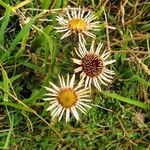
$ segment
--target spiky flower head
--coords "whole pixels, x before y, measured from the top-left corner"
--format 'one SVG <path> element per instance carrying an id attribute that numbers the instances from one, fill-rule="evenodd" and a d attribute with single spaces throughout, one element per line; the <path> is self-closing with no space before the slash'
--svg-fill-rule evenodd
<path id="1" fill-rule="evenodd" d="M 64 77 L 59 77 L 60 86 L 58 86 L 51 82 L 49 82 L 51 87 L 45 87 L 48 92 L 46 95 L 47 97 L 42 100 L 50 101 L 50 105 L 47 109 L 47 111 L 51 111 L 52 118 L 53 117 L 59 117 L 58 121 L 59 120 L 60 121 L 64 113 L 65 114 L 67 123 L 70 119 L 71 112 L 77 121 L 79 120 L 78 110 L 83 113 L 86 114 L 86 108 L 90 108 L 90 107 L 89 103 L 91 102 L 90 95 L 90 90 L 87 88 L 83 88 L 83 80 L 80 80 L 78 84 L 75 87 L 75 74 L 73 75 L 71 79 L 69 79 L 69 73 L 67 76 L 67 80 L 65 83 Z"/>
<path id="2" fill-rule="evenodd" d="M 71 35 L 71 34 L 75 34 L 78 35 L 79 41 L 80 42 L 86 42 L 84 37 L 85 35 L 91 37 L 91 38 L 95 38 L 95 35 L 90 31 L 97 30 L 99 22 L 100 21 L 93 21 L 97 18 L 92 11 L 83 9 L 79 8 L 68 8 L 68 9 L 62 17 L 62 15 L 58 16 L 57 15 L 57 19 L 60 25 L 60 27 L 55 27 L 56 30 L 57 28 L 57 32 L 61 32 L 65 34 L 60 38 L 63 39 Z"/>
<path id="3" fill-rule="evenodd" d="M 107 60 L 107 59 L 110 55 L 110 51 L 105 50 L 101 55 L 99 54 L 101 49 L 103 45 L 101 42 L 98 46 L 95 51 L 94 46 L 94 41 L 93 39 L 90 50 L 88 51 L 86 48 L 84 43 L 79 43 L 79 50 L 75 49 L 76 53 L 79 57 L 79 59 L 73 58 L 73 62 L 79 65 L 74 71 L 76 72 L 74 73 L 81 72 L 80 76 L 81 74 L 82 79 L 85 79 L 85 87 L 91 87 L 92 82 L 93 82 L 95 87 L 100 90 L 101 90 L 100 84 L 108 85 L 107 84 L 107 82 L 111 82 L 113 78 L 112 75 L 116 74 L 115 73 L 107 68 L 108 65 L 113 63 L 116 61 L 114 60 Z"/>

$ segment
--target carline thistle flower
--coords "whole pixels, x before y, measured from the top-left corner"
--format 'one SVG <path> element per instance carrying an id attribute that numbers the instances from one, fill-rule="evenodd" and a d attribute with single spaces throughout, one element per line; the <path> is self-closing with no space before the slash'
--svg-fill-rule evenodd
<path id="1" fill-rule="evenodd" d="M 84 43 L 79 43 L 79 50 L 75 49 L 76 53 L 79 57 L 81 59 L 72 58 L 73 62 L 79 65 L 74 71 L 76 72 L 74 73 L 81 72 L 80 76 L 81 76 L 82 79 L 85 79 L 85 87 L 91 87 L 92 82 L 93 82 L 95 87 L 99 90 L 101 90 L 100 84 L 108 85 L 107 84 L 107 82 L 111 82 L 113 78 L 112 75 L 116 74 L 115 73 L 107 68 L 107 65 L 111 64 L 115 62 L 115 60 L 111 60 L 107 61 L 107 59 L 110 55 L 110 51 L 105 50 L 101 55 L 99 54 L 101 49 L 103 45 L 102 43 L 99 43 L 95 51 L 94 48 L 94 41 L 93 39 L 89 52 L 86 48 Z"/>
<path id="2" fill-rule="evenodd" d="M 64 35 L 60 38 L 63 39 L 71 35 L 71 34 L 75 34 L 78 35 L 79 41 L 80 42 L 86 42 L 84 36 L 84 35 L 88 36 L 92 38 L 95 38 L 95 35 L 89 31 L 96 30 L 97 30 L 99 22 L 100 21 L 94 21 L 97 17 L 95 16 L 93 12 L 88 10 L 82 9 L 80 7 L 78 8 L 68 8 L 68 9 L 65 14 L 67 15 L 61 16 L 57 16 L 57 20 L 61 26 L 60 27 L 56 27 L 54 28 L 58 31 L 56 32 L 64 32 Z"/>
<path id="3" fill-rule="evenodd" d="M 61 77 L 59 76 L 60 87 L 59 87 L 51 82 L 48 83 L 52 86 L 50 87 L 45 87 L 48 92 L 46 95 L 47 97 L 42 100 L 50 101 L 50 105 L 47 109 L 47 111 L 51 111 L 51 116 L 54 117 L 59 117 L 58 121 L 59 120 L 60 121 L 64 113 L 66 114 L 66 121 L 67 123 L 70 119 L 70 114 L 71 112 L 77 121 L 79 120 L 79 116 L 77 110 L 81 111 L 84 114 L 86 114 L 86 109 L 84 108 L 88 108 L 92 107 L 88 104 L 91 102 L 90 95 L 90 89 L 88 88 L 82 88 L 83 86 L 83 80 L 80 80 L 78 84 L 75 86 L 74 87 L 75 79 L 75 74 L 73 75 L 71 79 L 69 79 L 69 74 L 67 75 L 67 79 L 66 83 L 63 76 Z"/>

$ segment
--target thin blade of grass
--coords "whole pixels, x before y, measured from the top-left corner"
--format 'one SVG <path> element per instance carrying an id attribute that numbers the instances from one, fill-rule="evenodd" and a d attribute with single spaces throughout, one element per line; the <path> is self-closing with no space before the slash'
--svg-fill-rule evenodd
<path id="1" fill-rule="evenodd" d="M 10 16 L 10 10 L 8 9 L 6 9 L 6 11 L 4 15 L 3 19 L 0 30 L 0 44 L 3 45 L 4 43 L 4 35 L 6 34 L 4 34 L 9 22 Z"/>
<path id="2" fill-rule="evenodd" d="M 60 8 L 63 0 L 54 0 L 53 5 L 54 7 L 51 8 Z"/>
<path id="3" fill-rule="evenodd" d="M 43 9 L 48 9 L 52 1 L 50 0 L 44 0 L 41 2 L 42 8 Z"/>
<path id="4" fill-rule="evenodd" d="M 37 91 L 37 90 L 33 92 L 30 98 L 24 100 L 23 102 L 26 104 L 34 104 L 37 100 L 38 99 L 43 97 L 45 93 L 45 89 L 43 88 L 41 88 L 41 89 Z M 43 80 L 44 85 L 50 81 L 52 76 L 51 72 L 50 70 L 47 76 L 44 81 Z"/>
<path id="5" fill-rule="evenodd" d="M 11 135 L 13 131 L 14 120 L 14 116 L 12 114 L 11 118 L 9 131 L 7 137 L 3 148 L 6 149 L 10 148 L 9 147 L 9 143 Z M 8 111 L 8 113 L 9 113 L 9 112 Z"/>
<path id="6" fill-rule="evenodd" d="M 5 92 L 12 98 L 18 102 L 17 104 L 21 104 L 16 106 L 15 103 L 7 102 L 5 101 L 0 103 L 1 105 L 5 105 L 6 104 L 14 107 L 18 107 L 18 109 L 21 108 L 23 109 L 26 108 L 26 110 L 30 110 L 32 113 L 36 113 L 37 112 L 29 107 L 16 97 L 10 93 L 9 93 L 6 91 L 4 89 L 1 85 L 0 88 L 1 89 Z M 22 107 L 19 106 L 22 105 Z M 7 106 L 6 105 L 6 107 L 7 107 Z"/>
<path id="7" fill-rule="evenodd" d="M 122 81 L 126 81 L 131 82 L 136 81 L 147 86 L 150 86 L 150 82 L 145 80 L 146 79 L 144 79 L 137 75 L 134 75 L 130 78 L 126 79 L 122 79 Z"/>
<path id="8" fill-rule="evenodd" d="M 27 62 L 23 60 L 19 60 L 19 63 L 29 68 L 31 68 L 36 71 L 44 73 L 44 69 L 36 65 L 29 62 Z"/>
<path id="9" fill-rule="evenodd" d="M 40 29 L 36 26 L 33 25 L 34 28 L 38 31 L 43 34 L 44 38 L 45 39 L 43 43 L 43 47 L 46 47 L 44 48 L 45 50 L 45 66 L 44 64 L 45 68 L 45 72 L 48 72 L 49 69 L 48 68 L 49 66 L 47 64 L 49 55 L 49 51 L 50 51 L 51 57 L 51 66 L 54 66 L 57 52 L 58 52 L 58 48 L 57 50 L 56 47 L 57 43 L 53 43 L 55 42 L 53 38 L 52 40 L 52 37 L 47 34 L 48 33 L 53 29 L 51 28 L 53 27 L 49 26 L 44 30 L 46 31 L 44 31 Z"/>
<path id="10" fill-rule="evenodd" d="M 31 2 L 33 1 L 31 0 L 23 0 L 25 1 L 21 2 L 12 8 L 15 10 L 16 10 L 24 6 L 25 5 L 26 5 Z"/>
<path id="11" fill-rule="evenodd" d="M 30 112 L 34 113 L 33 112 L 33 110 L 28 107 L 23 106 L 23 105 L 18 103 L 18 104 L 10 102 L 0 102 L 0 105 L 8 106 L 13 107 L 20 110 Z"/>
<path id="12" fill-rule="evenodd" d="M 63 2 L 62 7 L 66 7 L 68 3 L 68 0 L 63 0 L 62 2 L 62 4 Z"/>
<path id="13" fill-rule="evenodd" d="M 21 43 L 21 47 L 17 53 L 16 52 L 15 58 L 17 58 L 21 57 L 26 47 L 26 43 L 28 39 L 29 33 L 30 32 L 27 32 L 22 39 Z"/>
<path id="14" fill-rule="evenodd" d="M 10 81 L 11 83 L 18 79 L 23 75 L 21 74 L 17 74 L 19 75 L 16 75 L 10 78 Z"/>
<path id="15" fill-rule="evenodd" d="M 148 86 L 150 86 L 150 82 L 147 81 L 137 75 L 134 76 L 130 79 L 129 80 L 133 81 L 137 81 Z"/>
<path id="16" fill-rule="evenodd" d="M 37 91 L 37 90 L 33 92 L 30 98 L 24 100 L 23 102 L 26 104 L 35 104 L 38 98 L 42 98 L 44 94 L 44 90 L 45 91 L 43 88 L 41 89 Z"/>
<path id="17" fill-rule="evenodd" d="M 3 101 L 4 99 L 4 101 L 8 101 L 9 85 L 10 82 L 8 76 L 7 77 L 7 72 L 4 70 L 2 66 L 1 65 L 2 70 L 3 82 L 2 81 L 4 93 Z M 6 92 L 5 93 L 5 91 L 6 91 Z"/>
<path id="18" fill-rule="evenodd" d="M 43 11 L 43 12 L 37 15 L 30 20 L 22 29 L 13 41 L 10 46 L 10 49 L 8 50 L 13 51 L 18 44 L 24 36 L 25 35 L 30 31 L 31 27 L 36 20 L 41 17 L 41 16 L 47 12 L 48 11 Z"/>
<path id="19" fill-rule="evenodd" d="M 129 99 L 131 98 L 121 96 L 115 93 L 105 92 L 107 91 L 101 91 L 102 94 L 109 97 L 119 100 L 123 102 L 127 102 L 126 103 L 134 105 L 140 107 L 144 109 L 148 109 L 148 105 L 144 103 L 137 100 Z"/>
<path id="20" fill-rule="evenodd" d="M 1 0 L 0 1 L 0 5 L 7 9 L 8 9 L 13 12 L 15 12 L 15 10 L 10 6 Z"/>
<path id="21" fill-rule="evenodd" d="M 13 82 L 22 76 L 22 74 L 20 74 L 15 76 L 14 76 L 9 79 L 11 83 Z M 3 86 L 3 82 L 0 81 L 0 86 L 4 87 Z"/>

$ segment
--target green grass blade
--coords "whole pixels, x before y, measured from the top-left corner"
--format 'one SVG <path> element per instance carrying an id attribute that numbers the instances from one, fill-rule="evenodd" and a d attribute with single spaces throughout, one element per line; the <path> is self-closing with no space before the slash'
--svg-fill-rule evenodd
<path id="1" fill-rule="evenodd" d="M 31 27 L 35 21 L 39 18 L 44 14 L 47 12 L 45 11 L 43 11 L 43 12 L 37 15 L 30 20 L 22 29 L 13 41 L 10 46 L 10 51 L 13 51 L 18 44 L 24 36 L 24 35 L 28 34 L 29 30 L 30 32 Z"/>
<path id="2" fill-rule="evenodd" d="M 55 42 L 53 38 L 52 40 L 52 37 L 47 34 L 52 30 L 52 26 L 47 26 L 44 31 L 40 29 L 36 26 L 33 25 L 34 28 L 41 33 L 44 39 L 42 43 L 45 50 L 45 66 L 44 64 L 45 68 L 45 72 L 48 72 L 49 69 L 47 63 L 48 63 L 49 51 L 51 55 L 51 64 L 53 65 L 55 63 L 56 55 L 58 51 L 58 50 L 54 48 L 57 46 L 54 46 L 58 44 L 56 43 Z"/>
<path id="3" fill-rule="evenodd" d="M 0 5 L 7 9 L 12 10 L 10 11 L 15 12 L 15 10 L 10 6 L 1 0 L 0 1 Z"/>
<path id="4" fill-rule="evenodd" d="M 14 120 L 14 116 L 12 115 L 10 123 L 10 128 L 5 142 L 4 149 L 8 149 L 9 147 L 9 143 L 11 135 L 13 131 Z M 9 113 L 9 112 L 8 111 L 8 113 Z"/>
<path id="5" fill-rule="evenodd" d="M 54 3 L 54 8 L 60 8 L 62 4 L 62 1 L 64 0 L 55 0 Z"/>
<path id="6" fill-rule="evenodd" d="M 18 104 L 10 102 L 0 102 L 0 105 L 8 106 L 13 107 L 16 109 L 18 109 L 24 111 L 30 112 L 34 113 L 34 111 L 28 107 L 23 106 L 23 105 L 18 103 Z"/>
<path id="7" fill-rule="evenodd" d="M 45 91 L 43 88 L 37 91 L 36 89 L 34 92 L 33 92 L 30 98 L 24 100 L 23 102 L 26 104 L 32 104 L 36 103 L 36 102 L 38 98 L 42 98 L 44 94 L 44 90 Z"/>
<path id="8" fill-rule="evenodd" d="M 0 30 L 0 45 L 3 45 L 4 43 L 4 34 L 9 22 L 10 16 L 10 10 L 8 9 L 6 9 L 6 11 L 4 15 L 3 19 Z"/>
<path id="9" fill-rule="evenodd" d="M 45 93 L 45 89 L 43 88 L 41 88 L 41 89 L 37 91 L 37 90 L 33 92 L 30 98 L 24 100 L 23 102 L 26 104 L 34 104 L 37 100 L 38 99 L 43 97 Z M 45 86 L 46 82 L 47 84 L 49 80 L 50 81 L 52 76 L 51 72 L 49 72 L 43 83 L 44 83 Z"/>
<path id="10" fill-rule="evenodd" d="M 10 78 L 10 81 L 11 83 L 15 81 L 21 77 L 22 75 L 23 74 L 19 74 L 17 75 L 16 75 Z"/>
<path id="11" fill-rule="evenodd" d="M 68 3 L 68 0 L 63 0 L 62 2 L 62 4 L 63 2 L 62 7 L 66 7 Z"/>
<path id="12" fill-rule="evenodd" d="M 21 43 L 21 47 L 17 53 L 16 52 L 15 58 L 17 58 L 21 57 L 26 47 L 26 43 L 28 39 L 29 33 L 28 31 L 23 37 Z"/>
<path id="13" fill-rule="evenodd" d="M 23 75 L 21 74 L 17 75 L 14 76 L 9 79 L 10 81 L 10 83 L 12 83 L 18 79 Z M 0 81 L 0 86 L 3 87 L 3 83 L 4 82 Z"/>
<path id="14" fill-rule="evenodd" d="M 8 101 L 9 85 L 10 81 L 5 70 L 4 70 L 2 66 L 2 70 L 3 82 L 3 86 L 4 94 L 4 98 L 3 96 L 4 101 Z"/>
<path id="15" fill-rule="evenodd" d="M 130 79 L 128 80 L 133 81 L 137 81 L 145 85 L 150 86 L 150 82 L 145 80 L 137 75 L 134 76 Z"/>
<path id="16" fill-rule="evenodd" d="M 41 72 L 43 73 L 44 71 L 44 69 L 32 63 L 24 61 L 25 60 L 19 60 L 19 63 L 29 68 L 31 68 L 36 71 Z"/>
<path id="17" fill-rule="evenodd" d="M 109 97 L 119 100 L 123 102 L 127 102 L 126 103 L 134 105 L 140 107 L 144 109 L 147 109 L 148 107 L 148 105 L 144 103 L 137 100 L 129 99 L 131 98 L 121 96 L 115 93 L 110 93 L 105 91 L 101 91 L 102 94 Z"/>
<path id="18" fill-rule="evenodd" d="M 50 0 L 44 0 L 41 2 L 42 8 L 43 9 L 48 9 L 52 1 Z"/>

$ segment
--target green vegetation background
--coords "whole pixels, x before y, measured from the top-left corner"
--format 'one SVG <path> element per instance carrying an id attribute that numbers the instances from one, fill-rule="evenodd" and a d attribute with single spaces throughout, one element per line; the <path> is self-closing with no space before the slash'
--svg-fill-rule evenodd
<path id="1" fill-rule="evenodd" d="M 0 0 L 0 148 L 12 150 L 53 150 L 57 149 L 68 150 L 94 150 L 130 150 L 146 150 L 150 149 L 150 113 L 149 109 L 150 95 L 150 15 L 150 4 L 149 0 L 84 0 L 73 1 L 69 0 L 27 0 L 23 1 L 17 0 Z M 92 93 L 93 104 L 92 108 L 88 111 L 87 116 L 80 115 L 81 120 L 78 124 L 73 118 L 68 124 L 63 119 L 59 122 L 56 120 L 51 120 L 50 112 L 46 112 L 46 108 L 49 106 L 48 102 L 44 102 L 42 99 L 45 93 L 44 86 L 48 86 L 48 81 L 57 82 L 57 75 L 60 74 L 66 76 L 67 73 L 73 74 L 74 65 L 70 58 L 74 56 L 74 48 L 77 44 L 77 39 L 70 38 L 60 41 L 61 34 L 56 33 L 53 27 L 57 24 L 55 16 L 62 13 L 62 8 L 66 7 L 69 5 L 73 7 L 83 6 L 94 11 L 98 18 L 96 19 L 101 21 L 100 30 L 95 32 L 97 38 L 95 43 L 98 44 L 101 40 L 107 48 L 111 50 L 112 54 L 112 58 L 117 60 L 115 64 L 111 65 L 111 69 L 115 71 L 116 75 L 112 84 L 107 87 L 101 87 L 105 91 L 99 92 L 93 88 Z M 107 29 L 108 25 L 116 28 L 115 30 Z M 87 48 L 91 43 L 91 39 L 87 39 Z"/>

